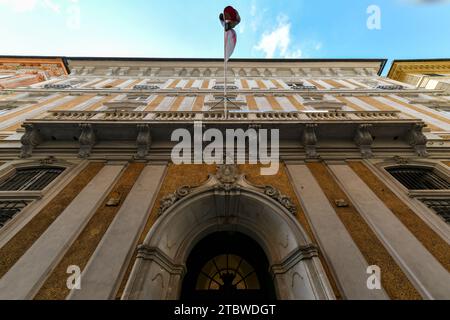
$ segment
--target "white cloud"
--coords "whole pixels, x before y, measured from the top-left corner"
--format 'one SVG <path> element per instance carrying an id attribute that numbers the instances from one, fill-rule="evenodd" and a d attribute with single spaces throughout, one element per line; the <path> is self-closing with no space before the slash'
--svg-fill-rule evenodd
<path id="1" fill-rule="evenodd" d="M 278 25 L 273 31 L 269 32 L 265 32 L 259 42 L 255 47 L 256 50 L 261 51 L 265 53 L 266 58 L 273 58 L 278 51 L 278 55 L 284 56 L 287 54 L 288 50 L 291 40 L 290 29 L 291 31 L 291 24 L 286 16 L 278 16 Z"/>
<path id="2" fill-rule="evenodd" d="M 44 6 L 44 7 L 48 8 L 56 13 L 60 13 L 60 6 L 53 1 L 55 0 L 0 0 L 0 5 L 3 5 L 8 7 L 14 11 L 17 12 L 25 12 L 34 10 L 38 5 Z"/>
<path id="3" fill-rule="evenodd" d="M 292 26 L 288 16 L 284 15 L 279 15 L 277 19 L 278 23 L 274 29 L 264 32 L 258 44 L 254 46 L 254 50 L 263 52 L 266 58 L 282 57 L 283 58 L 290 58 L 294 59 L 303 57 L 310 54 L 315 55 L 311 52 L 321 50 L 323 46 L 321 42 L 313 40 L 306 40 L 299 43 L 293 43 L 292 35 L 291 32 Z"/>
<path id="4" fill-rule="evenodd" d="M 52 0 L 43 0 L 43 5 L 50 9 L 56 13 L 60 13 L 61 12 L 60 7 L 57 3 L 56 5 Z"/>

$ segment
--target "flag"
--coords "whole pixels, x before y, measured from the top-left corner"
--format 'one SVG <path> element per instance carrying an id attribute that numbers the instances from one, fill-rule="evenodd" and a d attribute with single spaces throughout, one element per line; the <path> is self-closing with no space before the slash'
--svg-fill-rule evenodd
<path id="1" fill-rule="evenodd" d="M 241 21 L 240 15 L 237 10 L 230 6 L 229 6 L 224 9 L 224 12 L 220 14 L 219 18 L 223 27 L 225 31 L 225 61 L 228 61 L 232 55 L 235 49 L 237 41 L 237 35 L 234 29 Z"/>
<path id="2" fill-rule="evenodd" d="M 241 21 L 240 15 L 239 14 L 237 10 L 230 6 L 229 6 L 225 8 L 223 13 L 221 13 L 219 17 L 223 27 L 225 28 L 225 32 L 235 28 Z"/>
<path id="3" fill-rule="evenodd" d="M 225 60 L 228 61 L 232 55 L 236 46 L 237 40 L 237 35 L 235 30 L 234 29 L 230 29 L 230 30 L 225 32 Z"/>

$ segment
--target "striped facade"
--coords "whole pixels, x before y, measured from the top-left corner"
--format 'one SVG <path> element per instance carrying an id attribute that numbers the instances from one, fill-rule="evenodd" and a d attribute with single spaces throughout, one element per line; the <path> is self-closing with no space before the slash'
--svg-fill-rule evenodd
<path id="1" fill-rule="evenodd" d="M 224 72 L 220 60 L 183 60 L 63 58 L 68 73 L 53 74 L 39 82 L 0 89 L 0 299 L 60 300 L 65 299 L 131 299 L 176 300 L 189 295 L 189 282 L 193 275 L 196 249 L 206 240 L 235 233 L 251 238 L 262 248 L 269 283 L 266 289 L 258 270 L 258 291 L 271 291 L 271 298 L 288 300 L 339 299 L 413 300 L 426 299 L 450 299 L 450 118 L 446 109 L 450 95 L 443 89 L 430 89 L 380 76 L 385 60 L 233 60 L 228 70 L 229 114 L 225 119 L 223 102 Z M 172 132 L 180 127 L 192 130 L 194 123 L 200 121 L 206 128 L 275 128 L 280 130 L 280 169 L 276 175 L 264 176 L 259 173 L 262 165 L 240 164 L 226 167 L 202 164 L 175 165 L 171 162 Z M 396 170 L 411 171 L 433 187 L 410 189 L 392 173 Z M 67 286 L 73 265 L 81 270 L 81 288 L 77 290 Z M 377 266 L 381 273 L 380 288 L 371 288 L 369 268 Z M 55 177 L 38 170 L 61 167 L 61 172 Z M 256 284 L 243 278 L 247 290 Z M 221 248 L 213 248 L 219 257 Z M 203 283 L 199 277 L 196 289 Z"/>

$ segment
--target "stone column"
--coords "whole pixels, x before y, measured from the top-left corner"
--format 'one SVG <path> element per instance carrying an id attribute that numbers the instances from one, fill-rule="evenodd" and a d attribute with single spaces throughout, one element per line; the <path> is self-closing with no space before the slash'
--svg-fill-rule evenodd
<path id="1" fill-rule="evenodd" d="M 81 281 L 81 290 L 74 291 L 69 295 L 68 299 L 75 300 L 101 300 L 114 299 L 119 286 L 125 273 L 129 262 L 136 248 L 138 241 L 152 208 L 157 195 L 166 170 L 166 164 L 162 165 L 149 165 L 144 169 L 103 238 L 101 242 L 91 258 L 82 274 Z"/>
<path id="2" fill-rule="evenodd" d="M 106 165 L 96 176 L 50 226 L 44 233 L 0 281 L 0 300 L 17 300 L 32 299 L 44 282 L 47 276 L 57 264 L 61 258 L 89 221 L 112 187 L 122 171 L 124 167 L 123 165 Z"/>
<path id="3" fill-rule="evenodd" d="M 338 284 L 343 294 L 346 299 L 367 299 L 371 300 L 378 299 L 389 299 L 384 290 L 369 290 L 367 287 L 367 281 L 368 277 L 367 272 L 368 264 L 361 253 L 320 187 L 318 183 L 313 176 L 305 164 L 287 164 L 287 168 L 295 189 L 304 207 L 304 209 L 322 251 L 333 272 L 336 276 Z"/>
<path id="4" fill-rule="evenodd" d="M 350 167 L 345 165 L 329 165 L 330 168 L 355 206 L 387 249 L 395 259 L 411 281 L 418 290 L 425 298 L 432 299 L 450 299 L 450 276 L 448 272 L 388 208 L 359 177 Z"/>

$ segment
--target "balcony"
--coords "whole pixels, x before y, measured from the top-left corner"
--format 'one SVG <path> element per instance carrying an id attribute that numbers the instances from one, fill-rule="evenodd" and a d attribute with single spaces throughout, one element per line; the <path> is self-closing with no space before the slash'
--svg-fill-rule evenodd
<path id="1" fill-rule="evenodd" d="M 326 152 L 341 152 L 347 156 L 350 149 L 357 157 L 358 151 L 365 158 L 372 157 L 372 146 L 381 152 L 388 150 L 392 152 L 414 152 L 420 156 L 426 156 L 427 139 L 422 132 L 425 126 L 421 120 L 408 118 L 399 112 L 353 112 L 341 111 L 319 112 L 253 112 L 231 111 L 226 118 L 224 112 L 214 111 L 203 112 L 139 111 L 120 111 L 107 110 L 103 111 L 52 111 L 36 119 L 27 120 L 24 124 L 25 132 L 22 138 L 22 157 L 29 157 L 36 153 L 79 152 L 80 157 L 85 158 L 96 152 L 103 154 L 133 153 L 138 148 L 140 157 L 146 157 L 151 144 L 157 142 L 165 158 L 170 154 L 171 138 L 173 131 L 180 129 L 192 131 L 195 123 L 202 123 L 205 129 L 217 129 L 224 132 L 229 129 L 241 129 L 245 131 L 254 127 L 262 129 L 278 129 L 281 143 L 304 143 L 307 157 L 316 158 L 319 150 Z"/>
<path id="2" fill-rule="evenodd" d="M 126 111 L 106 110 L 104 111 L 51 111 L 36 119 L 28 120 L 27 123 L 50 123 L 66 122 L 70 123 L 83 122 L 134 122 L 138 121 L 143 122 L 176 121 L 182 122 L 189 121 L 212 121 L 225 119 L 223 111 L 198 112 L 144 111 Z M 246 121 L 251 120 L 308 122 L 309 121 L 335 121 L 364 122 L 368 121 L 383 122 L 393 122 L 397 123 L 408 122 L 417 122 L 417 119 L 405 118 L 400 112 L 394 111 L 387 112 L 381 111 L 359 112 L 336 111 L 324 112 L 250 112 L 234 111 L 229 113 L 229 119 Z M 132 107 L 136 108 L 136 103 L 132 103 Z M 123 102 L 116 104 L 123 106 Z M 110 103 L 111 107 L 116 103 Z"/>

